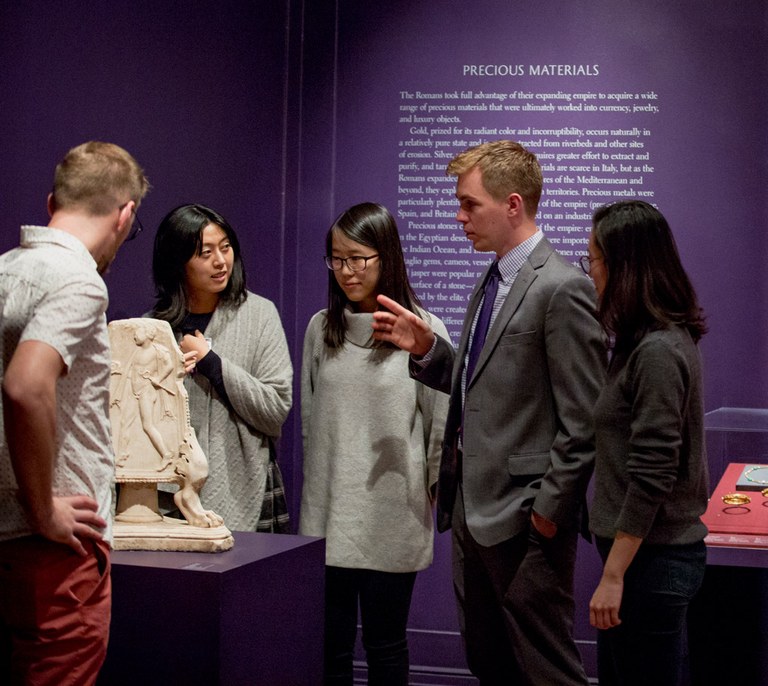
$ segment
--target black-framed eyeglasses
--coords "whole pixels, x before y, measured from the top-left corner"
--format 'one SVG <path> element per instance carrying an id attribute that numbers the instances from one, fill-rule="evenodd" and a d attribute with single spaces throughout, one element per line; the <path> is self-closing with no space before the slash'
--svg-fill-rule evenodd
<path id="1" fill-rule="evenodd" d="M 133 220 L 129 233 L 125 240 L 125 242 L 131 241 L 137 237 L 144 229 L 142 224 L 134 207 L 132 210 Z M 128 203 L 125 203 L 117 208 L 120 211 L 126 207 Z"/>
<path id="2" fill-rule="evenodd" d="M 579 260 L 580 265 L 585 274 L 589 275 L 592 270 L 592 263 L 595 261 L 604 259 L 601 257 L 591 257 L 588 255 L 583 255 Z"/>
<path id="3" fill-rule="evenodd" d="M 368 261 L 379 256 L 378 254 L 368 256 L 362 256 L 354 255 L 346 258 L 342 258 L 334 256 L 324 256 L 325 265 L 332 271 L 340 271 L 345 264 L 351 272 L 360 272 L 366 270 Z"/>

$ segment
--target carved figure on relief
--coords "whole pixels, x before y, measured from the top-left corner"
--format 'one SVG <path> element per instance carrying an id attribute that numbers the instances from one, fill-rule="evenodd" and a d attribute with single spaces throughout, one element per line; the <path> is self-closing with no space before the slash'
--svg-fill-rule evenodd
<path id="1" fill-rule="evenodd" d="M 198 527 L 216 527 L 224 524 L 221 517 L 201 505 L 199 493 L 208 475 L 207 461 L 189 421 L 188 398 L 183 384 L 184 370 L 183 354 L 177 345 L 169 324 L 164 321 L 145 318 L 136 318 L 110 322 L 109 329 L 112 358 L 110 389 L 110 414 L 116 458 L 116 482 L 126 485 L 149 484 L 175 483 L 180 486 L 174 497 L 175 504 L 191 525 Z M 117 521 L 125 513 L 118 502 Z"/>

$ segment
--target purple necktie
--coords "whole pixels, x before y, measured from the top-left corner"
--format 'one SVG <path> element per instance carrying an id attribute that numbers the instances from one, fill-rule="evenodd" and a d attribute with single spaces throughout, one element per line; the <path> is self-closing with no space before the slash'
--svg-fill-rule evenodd
<path id="1" fill-rule="evenodd" d="M 472 338 L 466 372 L 466 384 L 469 385 L 478 359 L 482 350 L 487 334 L 496 297 L 500 276 L 497 260 L 491 266 L 483 289 L 484 293 L 483 300 Z"/>
<path id="2" fill-rule="evenodd" d="M 461 477 L 463 456 L 459 441 L 463 442 L 464 407 L 462 407 L 462 416 L 453 450 L 441 459 L 438 492 L 438 521 L 442 532 L 450 523 L 450 514 L 453 510 L 457 487 Z M 483 300 L 472 337 L 466 369 L 466 388 L 469 386 L 476 363 L 484 344 L 489 326 L 500 279 L 500 274 L 497 260 L 490 267 L 483 289 Z"/>

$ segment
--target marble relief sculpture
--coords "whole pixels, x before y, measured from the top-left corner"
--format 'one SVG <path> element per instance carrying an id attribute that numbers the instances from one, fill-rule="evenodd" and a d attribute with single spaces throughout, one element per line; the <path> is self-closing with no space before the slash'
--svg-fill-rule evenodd
<path id="1" fill-rule="evenodd" d="M 199 493 L 208 475 L 207 460 L 190 425 L 187 394 L 183 384 L 184 370 L 183 357 L 168 322 L 147 318 L 134 318 L 110 322 L 109 329 L 112 358 L 110 386 L 110 415 L 116 459 L 116 481 L 120 485 L 115 520 L 115 549 L 220 551 L 232 547 L 233 539 L 220 516 L 202 506 Z M 162 516 L 158 506 L 157 483 L 170 483 L 179 485 L 173 500 L 187 521 Z"/>

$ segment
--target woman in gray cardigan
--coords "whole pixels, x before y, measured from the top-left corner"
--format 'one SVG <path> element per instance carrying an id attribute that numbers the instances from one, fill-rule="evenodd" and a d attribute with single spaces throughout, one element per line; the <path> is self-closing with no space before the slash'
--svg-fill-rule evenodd
<path id="1" fill-rule="evenodd" d="M 196 353 L 196 368 L 185 380 L 190 406 L 190 419 L 209 464 L 209 476 L 201 492 L 202 505 L 222 516 L 227 527 L 236 531 L 288 532 L 288 516 L 282 480 L 274 455 L 274 440 L 278 438 L 292 402 L 292 367 L 284 331 L 274 303 L 246 290 L 245 273 L 238 240 L 233 228 L 219 213 L 201 205 L 183 205 L 171 211 L 161 222 L 154 243 L 153 270 L 157 300 L 151 316 L 168 321 L 179 339 L 183 353 Z"/>
<path id="2" fill-rule="evenodd" d="M 652 206 L 642 201 L 623 201 L 598 209 L 594 215 L 588 257 L 582 258 L 582 267 L 593 279 L 599 296 L 598 315 L 613 344 L 607 382 L 595 406 L 595 493 L 589 521 L 605 568 L 590 603 L 590 621 L 598 630 L 598 674 L 600 684 L 672 686 L 679 684 L 684 656 L 684 628 L 688 604 L 703 580 L 706 551 L 703 539 L 708 531 L 700 518 L 707 506 L 708 491 L 703 422 L 703 393 L 698 341 L 706 330 L 696 294 L 682 266 L 667 220 Z"/>

